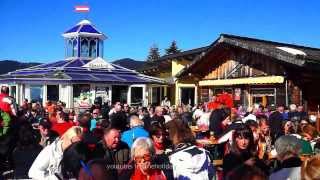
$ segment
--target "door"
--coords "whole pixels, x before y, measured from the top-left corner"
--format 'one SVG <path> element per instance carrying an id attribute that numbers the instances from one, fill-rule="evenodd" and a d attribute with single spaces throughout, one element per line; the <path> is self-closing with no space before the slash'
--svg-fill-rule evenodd
<path id="1" fill-rule="evenodd" d="M 185 105 L 189 105 L 188 104 L 192 106 L 194 106 L 195 92 L 195 88 L 181 88 L 181 103 Z"/>
<path id="2" fill-rule="evenodd" d="M 59 86 L 57 85 L 47 85 L 47 100 L 54 101 L 58 101 L 59 99 Z"/>
<path id="3" fill-rule="evenodd" d="M 161 87 L 152 87 L 152 105 L 158 106 L 159 104 L 160 106 L 161 100 Z"/>
<path id="4" fill-rule="evenodd" d="M 143 87 L 131 87 L 131 105 L 137 106 L 138 105 L 142 105 L 143 103 Z"/>
<path id="5" fill-rule="evenodd" d="M 123 104 L 123 103 L 127 103 L 128 86 L 124 86 L 116 85 L 114 86 L 112 86 L 112 104 L 116 103 L 114 102 L 119 102 Z"/>

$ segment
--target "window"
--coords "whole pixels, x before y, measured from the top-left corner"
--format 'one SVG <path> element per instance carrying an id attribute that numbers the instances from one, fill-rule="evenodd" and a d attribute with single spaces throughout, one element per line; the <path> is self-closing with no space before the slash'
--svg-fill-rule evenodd
<path id="1" fill-rule="evenodd" d="M 75 107 L 89 107 L 92 103 L 92 99 L 93 99 L 92 95 L 90 91 L 90 84 L 74 84 L 73 87 L 73 98 Z"/>
<path id="2" fill-rule="evenodd" d="M 95 58 L 96 56 L 96 41 L 95 40 L 91 40 L 90 42 L 89 51 L 89 57 Z"/>
<path id="3" fill-rule="evenodd" d="M 88 40 L 84 39 L 82 39 L 81 42 L 81 57 L 88 57 L 89 55 L 89 47 Z"/>
<path id="4" fill-rule="evenodd" d="M 10 92 L 10 96 L 11 96 L 15 98 L 17 98 L 16 95 L 16 86 L 11 86 L 10 89 L 11 89 Z"/>
<path id="5" fill-rule="evenodd" d="M 131 87 L 131 104 L 134 105 L 142 105 L 143 101 L 143 87 Z"/>
<path id="6" fill-rule="evenodd" d="M 250 92 L 252 97 L 253 104 L 261 104 L 266 107 L 266 106 L 275 105 L 275 89 L 273 88 L 252 88 Z"/>
<path id="7" fill-rule="evenodd" d="M 77 41 L 75 38 L 73 41 L 72 55 L 72 57 L 76 57 L 77 56 L 77 52 L 78 48 L 77 45 Z"/>
<path id="8" fill-rule="evenodd" d="M 90 91 L 90 85 L 88 84 L 74 84 L 73 87 L 73 95 L 76 99 L 78 97 L 83 93 L 89 93 Z"/>
<path id="9" fill-rule="evenodd" d="M 41 103 L 42 103 L 43 97 L 43 90 L 42 86 L 38 85 L 33 85 L 31 86 L 30 87 L 30 95 L 31 101 L 37 101 Z"/>
<path id="10" fill-rule="evenodd" d="M 99 41 L 99 57 L 103 57 L 103 41 Z"/>
<path id="11" fill-rule="evenodd" d="M 68 39 L 66 42 L 66 57 L 72 57 L 73 49 L 73 43 L 71 39 Z"/>
<path id="12" fill-rule="evenodd" d="M 105 103 L 109 101 L 110 100 L 109 91 L 109 87 L 103 86 L 96 86 L 96 98 L 101 97 L 102 103 Z"/>

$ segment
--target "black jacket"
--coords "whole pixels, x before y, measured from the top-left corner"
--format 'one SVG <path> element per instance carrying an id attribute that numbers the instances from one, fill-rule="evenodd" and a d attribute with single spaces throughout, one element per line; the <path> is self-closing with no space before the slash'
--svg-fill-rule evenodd
<path id="1" fill-rule="evenodd" d="M 122 131 L 120 132 L 124 132 L 123 131 L 127 130 L 127 117 L 124 112 L 120 111 L 121 112 L 117 112 L 111 115 L 110 118 L 111 126 Z"/>
<path id="2" fill-rule="evenodd" d="M 215 109 L 215 110 L 211 112 L 209 120 L 209 130 L 214 132 L 215 136 L 219 136 L 218 137 L 222 135 L 223 133 L 223 129 L 221 123 L 224 119 L 223 118 L 223 114 L 222 109 Z"/>
<path id="3" fill-rule="evenodd" d="M 152 165 L 153 164 L 157 166 L 157 167 L 163 171 L 167 179 L 168 180 L 172 180 L 174 179 L 172 165 L 169 160 L 169 156 L 166 154 L 157 154 L 153 159 Z"/>
<path id="4" fill-rule="evenodd" d="M 282 125 L 282 124 L 284 120 L 283 115 L 278 111 L 276 111 L 272 113 L 269 117 L 270 132 L 272 137 L 273 143 L 275 140 L 276 139 L 283 134 Z"/>
<path id="5" fill-rule="evenodd" d="M 16 148 L 13 152 L 12 154 L 14 167 L 14 177 L 19 179 L 20 178 L 28 178 L 28 172 L 32 164 L 40 152 L 41 152 L 42 148 L 40 145 L 32 145 L 30 146 L 22 149 L 20 148 Z"/>
<path id="6" fill-rule="evenodd" d="M 130 150 L 127 144 L 121 141 L 120 142 L 117 148 L 113 150 L 106 147 L 104 143 L 101 140 L 97 145 L 94 153 L 96 157 L 93 158 L 101 158 L 105 159 L 108 164 L 111 164 L 120 165 L 128 163 L 130 159 Z"/>
<path id="7" fill-rule="evenodd" d="M 159 116 L 155 115 L 151 118 L 151 125 L 155 123 L 159 123 L 159 124 L 161 127 L 165 127 L 165 120 L 163 116 Z"/>
<path id="8" fill-rule="evenodd" d="M 127 166 L 130 162 L 130 150 L 127 144 L 121 141 L 117 148 L 113 150 L 106 147 L 104 143 L 101 141 L 97 144 L 96 148 L 92 154 L 94 154 L 94 155 L 93 159 L 99 159 L 103 158 L 106 162 L 107 165 L 112 165 L 106 168 L 112 168 L 113 171 L 118 173 L 117 174 L 118 180 L 127 179 L 127 177 L 131 177 L 126 173 L 122 173 L 123 171 L 126 172 L 126 168 Z"/>
<path id="9" fill-rule="evenodd" d="M 231 171 L 244 163 L 244 162 L 253 157 L 254 158 L 250 153 L 242 153 L 239 155 L 232 152 L 228 153 L 223 159 L 223 173 L 225 177 L 230 171 Z M 260 169 L 267 175 L 269 174 L 269 167 L 262 162 L 264 161 L 262 161 L 257 158 L 255 158 L 255 163 L 254 165 L 258 167 Z"/>
<path id="10" fill-rule="evenodd" d="M 274 163 L 272 173 L 274 173 L 284 168 L 288 168 L 299 167 L 302 165 L 302 162 L 300 158 L 298 157 L 292 157 L 290 158 L 289 158 L 283 161 L 284 162 L 276 161 Z"/>
<path id="11" fill-rule="evenodd" d="M 146 129 L 148 131 L 152 130 L 151 129 L 151 119 L 149 115 L 145 115 L 142 120 L 144 123 L 144 129 Z"/>

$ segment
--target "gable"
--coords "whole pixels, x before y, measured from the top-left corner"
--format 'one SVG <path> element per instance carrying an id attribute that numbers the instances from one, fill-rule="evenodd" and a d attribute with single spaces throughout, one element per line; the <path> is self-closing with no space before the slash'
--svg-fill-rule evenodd
<path id="1" fill-rule="evenodd" d="M 203 79 L 227 79 L 247 77 L 256 77 L 272 75 L 283 75 L 285 71 L 283 66 L 279 63 L 277 63 L 272 59 L 268 57 L 265 57 L 261 55 L 251 53 L 249 54 L 243 50 L 240 54 L 231 58 L 213 59 L 211 60 L 216 62 L 210 69 L 203 77 Z"/>
<path id="2" fill-rule="evenodd" d="M 95 58 L 94 60 L 90 61 L 86 64 L 81 67 L 84 67 L 92 69 L 114 69 L 114 68 L 111 64 L 107 62 L 103 59 L 100 57 Z"/>

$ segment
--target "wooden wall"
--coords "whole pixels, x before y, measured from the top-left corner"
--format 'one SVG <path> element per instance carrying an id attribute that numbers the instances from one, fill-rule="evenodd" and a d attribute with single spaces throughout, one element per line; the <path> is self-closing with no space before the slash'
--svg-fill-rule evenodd
<path id="1" fill-rule="evenodd" d="M 209 102 L 210 98 L 209 91 L 209 87 L 199 87 L 199 97 L 200 95 L 199 100 L 199 102 L 205 103 L 203 102 Z"/>
<path id="2" fill-rule="evenodd" d="M 231 59 L 212 59 L 212 61 L 216 61 L 215 65 L 211 66 L 209 73 L 206 74 L 203 79 L 221 79 L 232 78 L 249 77 L 253 77 L 269 75 L 283 75 L 284 71 L 284 67 L 278 62 L 268 57 L 251 53 L 251 54 L 243 50 L 239 52 L 235 55 L 233 55 Z"/>

